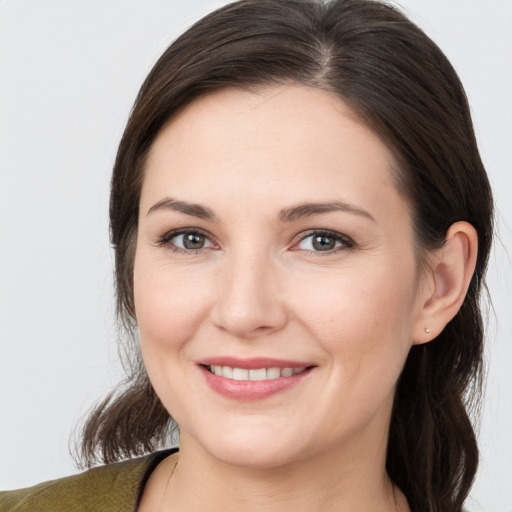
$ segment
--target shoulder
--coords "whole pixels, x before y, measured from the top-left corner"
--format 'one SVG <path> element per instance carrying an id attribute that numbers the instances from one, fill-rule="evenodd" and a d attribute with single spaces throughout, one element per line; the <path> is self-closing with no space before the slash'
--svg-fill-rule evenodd
<path id="1" fill-rule="evenodd" d="M 163 458 L 174 450 L 168 450 L 143 457 L 94 468 L 77 475 L 42 483 L 33 487 L 12 491 L 0 492 L 0 511 L 5 512 L 67 512 L 93 511 L 102 512 L 134 512 L 141 489 L 150 473 Z"/>

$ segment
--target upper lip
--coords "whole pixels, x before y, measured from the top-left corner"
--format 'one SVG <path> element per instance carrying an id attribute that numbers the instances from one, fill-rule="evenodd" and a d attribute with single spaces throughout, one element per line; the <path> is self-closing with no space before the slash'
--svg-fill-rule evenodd
<path id="1" fill-rule="evenodd" d="M 273 368 L 301 368 L 315 366 L 312 362 L 286 360 L 280 359 L 263 357 L 247 358 L 240 358 L 228 356 L 217 356 L 215 357 L 210 357 L 199 360 L 197 364 L 205 366 L 226 366 L 234 368 L 250 369 Z"/>

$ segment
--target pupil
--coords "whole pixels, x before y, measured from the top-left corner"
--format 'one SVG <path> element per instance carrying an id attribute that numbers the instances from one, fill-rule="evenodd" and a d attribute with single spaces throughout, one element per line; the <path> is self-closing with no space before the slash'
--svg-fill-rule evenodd
<path id="1" fill-rule="evenodd" d="M 198 234 L 188 234 L 184 236 L 183 243 L 185 248 L 190 249 L 199 249 L 203 247 L 204 245 L 204 235 Z"/>
<path id="2" fill-rule="evenodd" d="M 317 250 L 322 251 L 326 251 L 334 248 L 335 244 L 335 240 L 331 237 L 325 236 L 316 236 L 313 240 L 313 247 Z"/>

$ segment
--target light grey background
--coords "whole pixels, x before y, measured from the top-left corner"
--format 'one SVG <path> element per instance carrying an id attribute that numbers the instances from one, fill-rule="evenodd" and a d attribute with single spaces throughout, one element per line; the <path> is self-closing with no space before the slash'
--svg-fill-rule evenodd
<path id="1" fill-rule="evenodd" d="M 227 2 L 220 0 L 86 0 L 0 0 L 0 489 L 21 487 L 76 472 L 67 448 L 73 427 L 87 409 L 117 381 L 122 373 L 117 359 L 111 279 L 112 257 L 109 249 L 107 220 L 109 176 L 117 145 L 138 87 L 163 49 L 200 16 Z M 470 100 L 480 148 L 495 190 L 500 240 L 492 257 L 489 281 L 496 314 L 491 314 L 487 356 L 490 362 L 481 433 L 482 463 L 469 506 L 470 511 L 512 511 L 512 378 L 511 315 L 512 269 L 508 254 L 512 254 L 512 99 L 512 0 L 402 0 L 405 11 L 443 48 L 462 78 Z"/>

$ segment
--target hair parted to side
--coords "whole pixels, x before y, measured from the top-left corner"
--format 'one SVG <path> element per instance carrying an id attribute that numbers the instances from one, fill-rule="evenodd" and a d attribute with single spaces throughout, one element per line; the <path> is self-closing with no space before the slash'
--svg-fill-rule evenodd
<path id="1" fill-rule="evenodd" d="M 457 75 L 440 49 L 397 9 L 376 0 L 242 0 L 218 9 L 195 24 L 166 50 L 147 77 L 139 93 L 120 144 L 112 176 L 110 212 L 111 238 L 115 251 L 115 269 L 118 315 L 128 329 L 135 324 L 133 273 L 139 203 L 145 159 L 160 129 L 179 111 L 199 97 L 224 87 L 255 88 L 268 85 L 296 83 L 329 91 L 344 101 L 367 127 L 379 135 L 395 156 L 397 185 L 412 206 L 418 258 L 442 244 L 449 225 L 456 221 L 467 221 L 477 229 L 479 240 L 477 267 L 461 310 L 434 342 L 412 347 L 397 387 L 389 435 L 387 468 L 390 478 L 405 493 L 412 511 L 452 512 L 461 510 L 474 478 L 478 461 L 478 451 L 469 413 L 480 397 L 482 366 L 483 321 L 479 301 L 492 238 L 492 199 L 488 180 L 478 152 L 466 97 Z M 154 450 L 162 444 L 175 425 L 153 391 L 136 348 L 132 346 L 133 364 L 124 386 L 110 395 L 91 413 L 84 428 L 81 453 L 86 466 L 100 460 L 106 463 Z"/>

